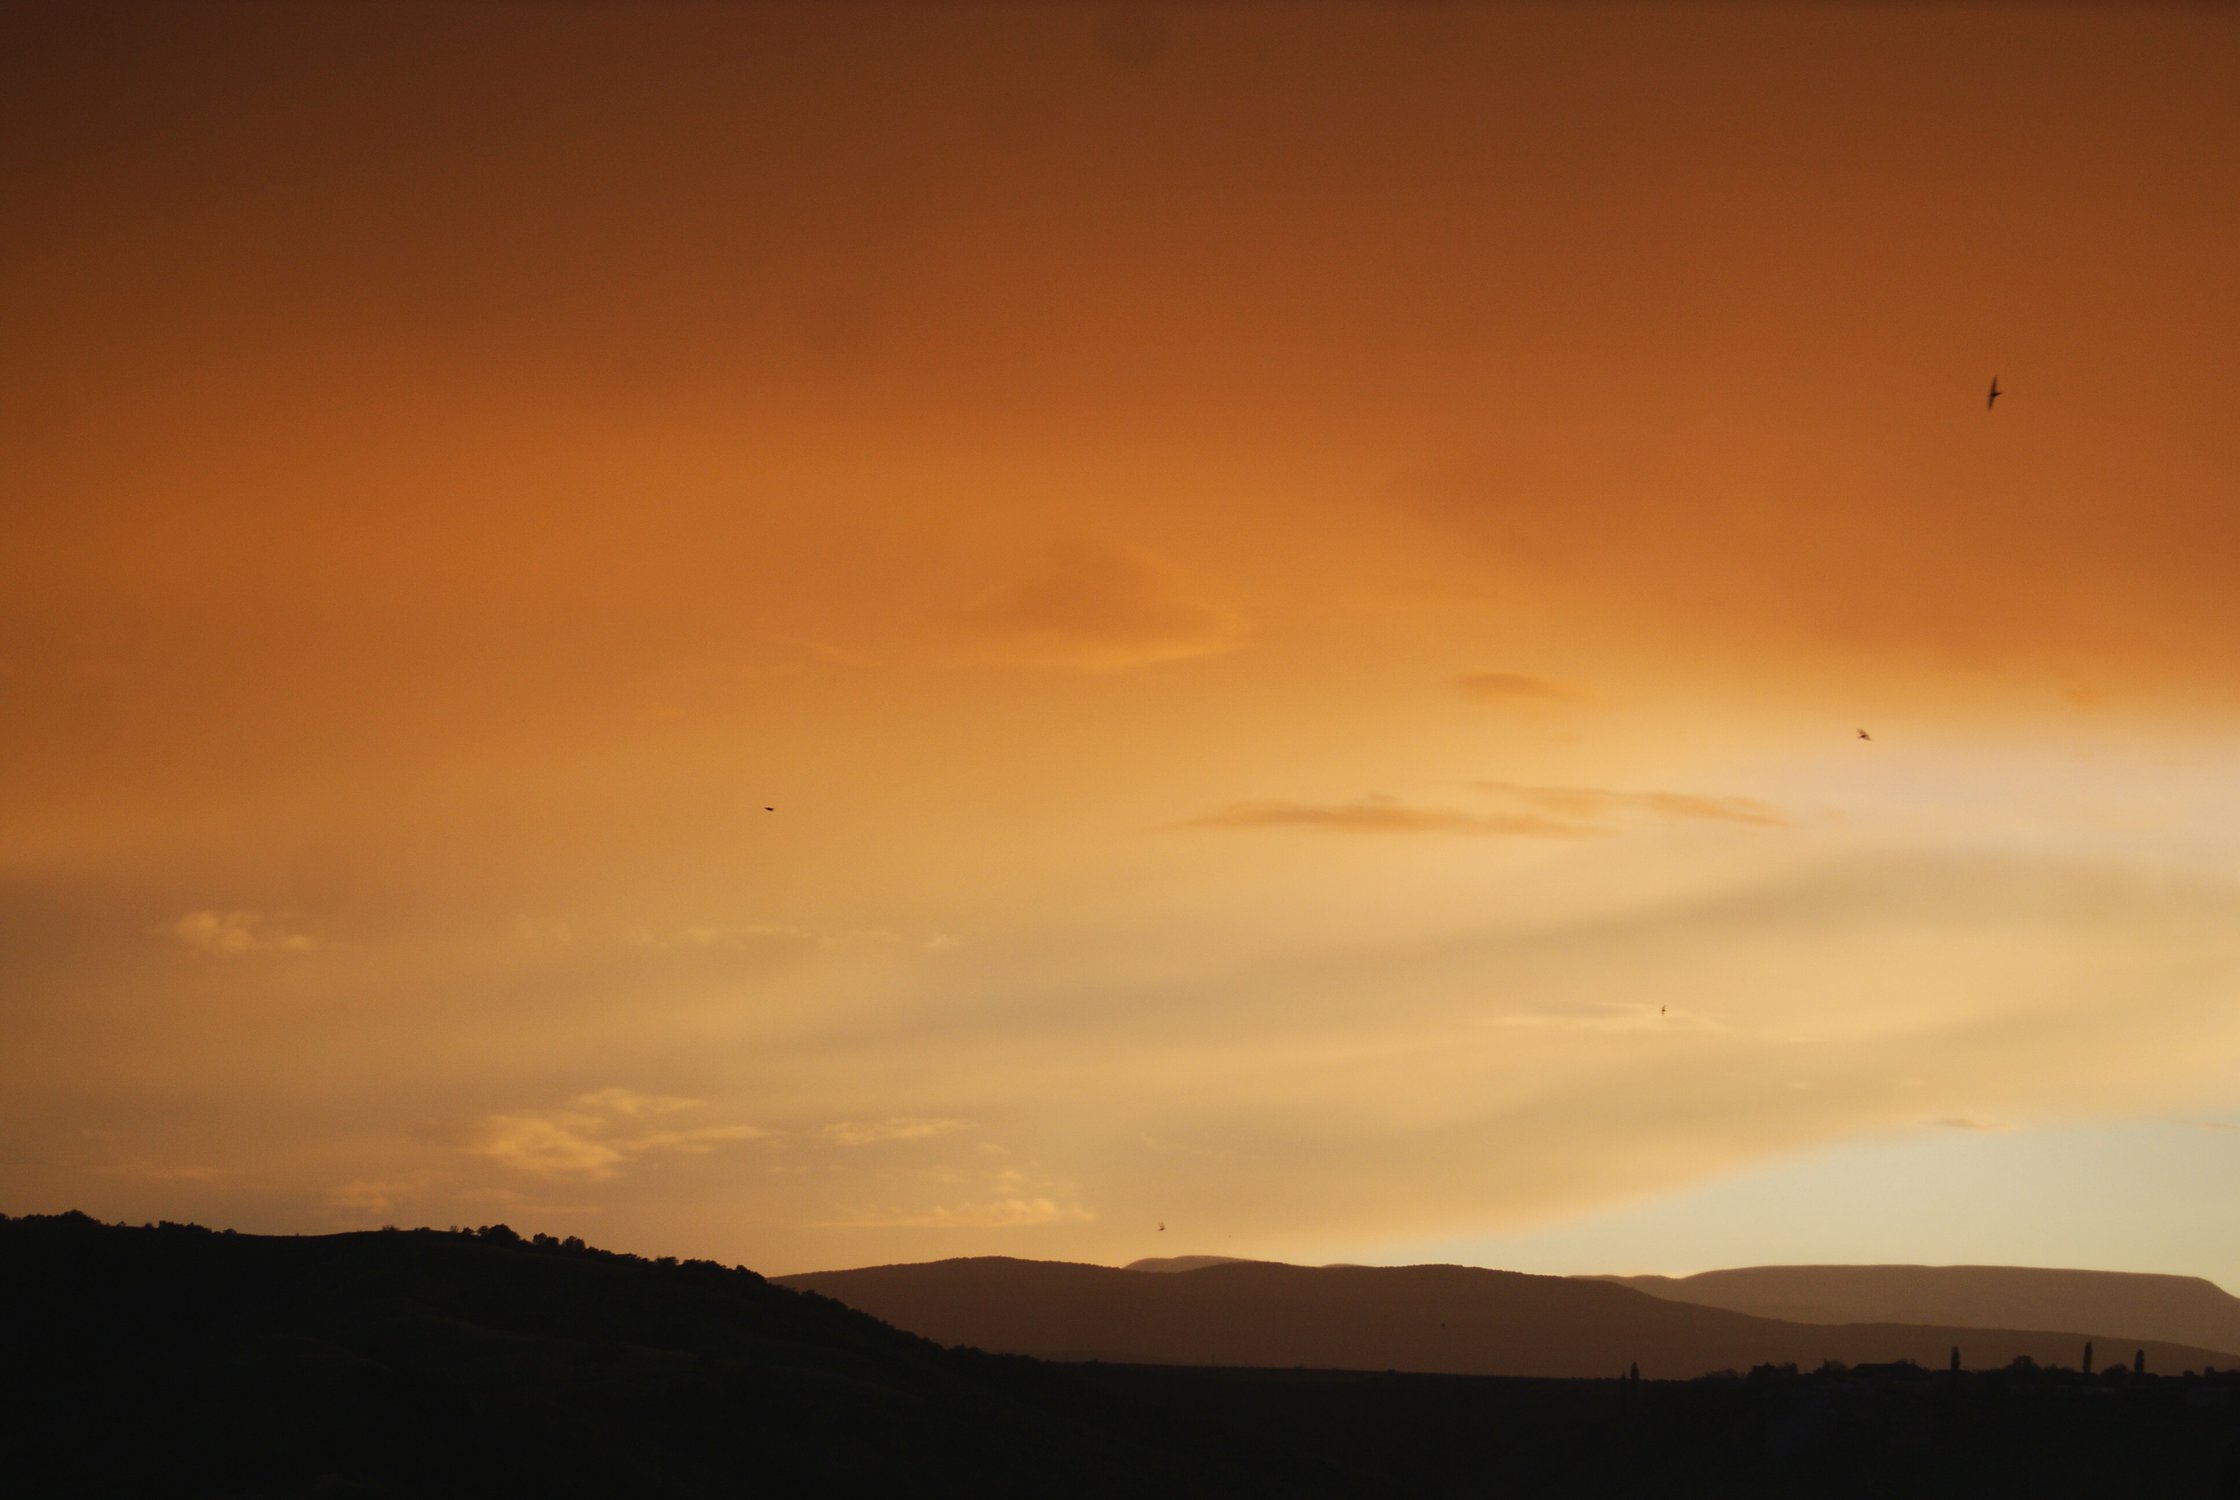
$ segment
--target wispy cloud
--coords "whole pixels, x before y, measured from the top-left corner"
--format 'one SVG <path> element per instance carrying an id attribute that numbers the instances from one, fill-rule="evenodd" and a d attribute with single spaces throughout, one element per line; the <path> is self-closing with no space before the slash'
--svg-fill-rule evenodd
<path id="1" fill-rule="evenodd" d="M 652 1131 L 629 1138 L 619 1143 L 629 1155 L 658 1149 L 695 1154 L 704 1154 L 719 1145 L 741 1142 L 777 1139 L 773 1133 L 754 1126 L 739 1124 L 735 1125 L 696 1127 L 688 1129 Z"/>
<path id="2" fill-rule="evenodd" d="M 1499 703 L 1555 703 L 1578 704 L 1588 701 L 1584 692 L 1570 685 L 1552 679 L 1514 672 L 1478 672 L 1461 675 L 1453 680 L 1453 688 L 1464 696 L 1479 701 Z"/>
<path id="3" fill-rule="evenodd" d="M 661 1151 L 703 1154 L 721 1145 L 770 1138 L 771 1132 L 746 1124 L 647 1129 L 639 1123 L 646 1119 L 704 1107 L 702 1101 L 609 1088 L 575 1097 L 572 1109 L 487 1115 L 456 1135 L 456 1149 L 532 1175 L 606 1181 L 639 1154 Z"/>
<path id="4" fill-rule="evenodd" d="M 707 948 L 743 948 L 765 940 L 809 937 L 803 928 L 790 924 L 747 923 L 688 926 L 657 931 L 642 925 L 629 928 L 625 939 L 633 946 L 665 950 Z"/>
<path id="5" fill-rule="evenodd" d="M 329 1204 L 332 1208 L 368 1213 L 386 1212 L 394 1207 L 400 1194 L 407 1190 L 408 1184 L 375 1180 L 355 1180 L 342 1184 L 329 1194 Z"/>
<path id="6" fill-rule="evenodd" d="M 1244 641 L 1234 613 L 1206 600 L 1168 563 L 1143 549 L 1079 541 L 1053 546 L 1021 581 L 963 613 L 961 620 L 997 656 L 1030 664 L 1107 671 L 1232 651 Z"/>
<path id="7" fill-rule="evenodd" d="M 1607 831 L 1586 825 L 1531 813 L 1481 814 L 1450 808 L 1411 805 L 1384 798 L 1366 798 L 1350 803 L 1313 803 L 1275 800 L 1235 803 L 1183 823 L 1184 828 L 1248 829 L 1295 828 L 1362 833 L 1437 833 L 1497 837 L 1568 838 L 1592 837 Z"/>
<path id="8" fill-rule="evenodd" d="M 843 1121 L 823 1127 L 820 1134 L 827 1142 L 847 1147 L 888 1141 L 924 1139 L 971 1128 L 972 1121 L 941 1117 L 891 1117 L 877 1122 Z"/>
<path id="9" fill-rule="evenodd" d="M 1597 788 L 1535 786 L 1487 780 L 1473 785 L 1513 805 L 1508 810 L 1489 812 L 1409 803 L 1378 794 L 1343 803 L 1267 800 L 1233 803 L 1185 822 L 1179 827 L 1242 829 L 1295 828 L 1357 833 L 1444 834 L 1481 837 L 1586 838 L 1609 835 L 1618 831 L 1608 820 L 1619 814 L 1640 814 L 1663 819 L 1721 821 L 1768 827 L 1786 826 L 1787 818 L 1774 806 L 1752 798 L 1665 792 L 1624 792 Z"/>
<path id="10" fill-rule="evenodd" d="M 1484 1017 L 1484 1024 L 1503 1027 L 1538 1028 L 1610 1032 L 1666 1030 L 1671 1031 L 1726 1031 L 1724 1024 L 1688 1009 L 1674 1013 L 1669 1008 L 1644 1002 L 1593 1002 L 1568 1005 L 1535 1007 Z"/>
<path id="11" fill-rule="evenodd" d="M 632 946 L 667 951 L 705 949 L 745 949 L 767 943 L 792 941 L 809 943 L 826 951 L 848 944 L 890 944 L 900 942 L 903 935 L 888 929 L 856 928 L 822 931 L 791 924 L 765 923 L 742 923 L 689 926 L 658 931 L 643 925 L 631 927 L 624 936 Z"/>
<path id="12" fill-rule="evenodd" d="M 1008 1228 L 1091 1221 L 1096 1215 L 1074 1204 L 1062 1204 L 1050 1197 L 1030 1197 L 932 1206 L 915 1212 L 875 1212 L 818 1226 L 857 1228 Z"/>
<path id="13" fill-rule="evenodd" d="M 1018 1167 L 1008 1167 L 989 1173 L 937 1167 L 922 1174 L 934 1181 L 962 1186 L 977 1181 L 982 1191 L 964 1200 L 916 1207 L 871 1209 L 817 1226 L 855 1228 L 1011 1228 L 1092 1221 L 1097 1215 L 1071 1199 L 1067 1187 Z"/>
<path id="14" fill-rule="evenodd" d="M 596 1116 L 578 1114 L 499 1114 L 487 1116 L 460 1134 L 457 1149 L 519 1171 L 546 1176 L 578 1175 L 595 1180 L 607 1180 L 628 1157 L 622 1150 L 596 1138 L 601 1123 Z"/>
<path id="15" fill-rule="evenodd" d="M 201 910 L 188 913 L 162 930 L 192 950 L 227 958 L 260 952 L 285 951 L 307 951 L 315 945 L 308 935 L 287 930 L 274 918 L 255 910 Z"/>
<path id="16" fill-rule="evenodd" d="M 1628 792 L 1586 787 L 1533 786 L 1500 781 L 1481 781 L 1478 788 L 1551 815 L 1575 819 L 1597 819 L 1625 811 L 1671 819 L 1724 821 L 1771 827 L 1787 826 L 1787 816 L 1770 804 L 1749 797 L 1666 792 Z"/>
<path id="17" fill-rule="evenodd" d="M 581 1109 L 628 1118 L 672 1113 L 681 1110 L 704 1107 L 706 1101 L 676 1096 L 648 1095 L 624 1088 L 610 1087 L 577 1096 L 572 1102 Z"/>

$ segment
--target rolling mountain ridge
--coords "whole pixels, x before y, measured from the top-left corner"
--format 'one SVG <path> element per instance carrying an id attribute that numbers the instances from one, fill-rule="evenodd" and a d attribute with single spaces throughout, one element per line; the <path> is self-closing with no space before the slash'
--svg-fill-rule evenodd
<path id="1" fill-rule="evenodd" d="M 188 1500 L 281 1496 L 718 1500 L 894 1494 L 976 1500 L 1163 1496 L 1163 1500 L 1390 1500 L 1394 1497 L 1824 1496 L 1831 1500 L 2121 1493 L 2226 1500 L 2240 1495 L 2240 1372 L 2182 1376 L 2152 1347 L 2144 1380 L 2119 1363 L 2100 1375 L 2019 1366 L 1953 1376 L 1901 1366 L 1703 1380 L 1539 1379 L 1365 1371 L 1043 1362 L 938 1346 L 823 1298 L 707 1261 L 648 1260 L 501 1226 L 270 1237 L 178 1225 L 114 1227 L 75 1214 L 0 1220 L 1 1453 L 13 1492 L 63 1500 L 151 1494 Z M 1458 1267 L 1329 1273 L 1237 1262 L 1163 1275 L 1022 1261 L 894 1268 L 961 1285 L 1087 1291 L 1082 1317 L 1118 1285 L 1157 1289 L 1236 1277 L 1289 1294 L 1326 1285 L 1362 1309 L 1339 1333 L 1403 1311 L 1392 1290 L 1450 1292 Z M 1645 1308 L 1679 1326 L 1783 1327 L 1608 1285 L 1461 1272 L 1494 1307 Z"/>
<path id="2" fill-rule="evenodd" d="M 1687 1277 L 1617 1276 L 1590 1278 L 1625 1285 L 1661 1298 L 1800 1323 L 1905 1322 L 1980 1327 L 2094 1329 L 2221 1350 L 2240 1350 L 2240 1301 L 2203 1278 L 2051 1268 L 1986 1266 L 1822 1265 L 1753 1267 L 1713 1271 Z"/>
<path id="3" fill-rule="evenodd" d="M 1967 1369 L 1997 1368 L 2024 1356 L 2041 1365 L 2076 1366 L 2088 1339 L 2097 1341 L 2102 1365 L 2143 1354 L 2149 1369 L 2169 1372 L 2240 1363 L 2240 1355 L 2097 1328 L 2036 1330 L 1867 1321 L 1838 1325 L 1789 1322 L 1664 1298 L 1605 1281 L 1448 1266 L 1310 1268 L 1263 1262 L 1221 1262 L 1160 1274 L 1097 1266 L 993 1257 L 776 1277 L 778 1284 L 821 1293 L 939 1343 L 1054 1359 L 1141 1363 L 1382 1370 L 1576 1378 L 1613 1375 L 1636 1364 L 1653 1378 L 1686 1378 L 1759 1365 L 1912 1362 L 1941 1369 L 1956 1345 Z"/>

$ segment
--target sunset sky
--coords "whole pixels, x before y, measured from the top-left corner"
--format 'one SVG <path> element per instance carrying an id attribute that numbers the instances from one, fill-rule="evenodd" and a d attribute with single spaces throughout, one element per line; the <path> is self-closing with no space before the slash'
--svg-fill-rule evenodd
<path id="1" fill-rule="evenodd" d="M 367 4 L 9 6 L 0 34 L 0 1209 L 290 1231 L 493 1222 L 779 1273 L 980 1253 L 1101 1262 L 1183 1253 L 1636 1273 L 1788 1261 L 2004 1262 L 2240 1276 L 2240 15 L 2220 6 Z"/>

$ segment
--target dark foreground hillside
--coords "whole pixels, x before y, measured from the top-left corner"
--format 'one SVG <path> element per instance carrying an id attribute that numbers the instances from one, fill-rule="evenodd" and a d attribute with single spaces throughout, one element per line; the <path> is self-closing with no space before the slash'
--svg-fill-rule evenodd
<path id="1" fill-rule="evenodd" d="M 1047 1365 L 940 1348 L 832 1303 L 707 1263 L 651 1262 L 494 1230 L 263 1238 L 174 1226 L 134 1230 L 71 1217 L 0 1221 L 0 1314 L 7 1388 L 0 1403 L 0 1473 L 11 1495 L 630 1495 L 1442 1496 L 2155 1494 L 2240 1497 L 2240 1377 L 2095 1376 L 2026 1369 L 1952 1376 L 1902 1368 L 1685 1382 L 1561 1381 L 1431 1375 Z"/>
<path id="2" fill-rule="evenodd" d="M 1187 1472 L 1098 1427 L 1065 1420 L 990 1357 L 952 1353 L 823 1299 L 772 1286 L 753 1273 L 702 1262 L 647 1261 L 553 1241 L 524 1242 L 502 1225 L 478 1232 L 389 1231 L 302 1238 L 219 1234 L 191 1226 L 107 1227 L 74 1215 L 0 1222 L 0 1310 L 11 1389 L 0 1413 L 0 1475 L 40 1474 L 34 1494 L 417 1495 L 806 1495 L 852 1488 L 1010 1495 L 1137 1494 L 1153 1482 L 1190 1494 Z"/>

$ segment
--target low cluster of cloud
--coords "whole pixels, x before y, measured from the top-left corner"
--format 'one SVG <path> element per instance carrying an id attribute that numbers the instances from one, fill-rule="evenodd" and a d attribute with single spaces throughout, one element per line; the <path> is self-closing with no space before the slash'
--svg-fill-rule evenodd
<path id="1" fill-rule="evenodd" d="M 884 1120 L 867 1122 L 845 1121 L 826 1126 L 819 1132 L 822 1138 L 836 1145 L 853 1146 L 889 1141 L 924 1139 L 970 1128 L 971 1122 L 959 1119 L 936 1117 L 894 1117 Z"/>
<path id="2" fill-rule="evenodd" d="M 658 1151 L 703 1154 L 727 1145 L 752 1142 L 782 1154 L 769 1170 L 782 1174 L 825 1169 L 783 1159 L 786 1154 L 842 1151 L 935 1140 L 975 1129 L 974 1121 L 954 1117 L 909 1115 L 843 1120 L 812 1128 L 775 1130 L 745 1124 L 677 1125 L 676 1118 L 708 1107 L 703 1100 L 610 1087 L 576 1096 L 562 1109 L 488 1115 L 453 1136 L 452 1148 L 532 1178 L 589 1184 L 610 1182 L 625 1173 L 637 1159 Z M 814 1227 L 858 1229 L 998 1229 L 1090 1222 L 1096 1215 L 1072 1200 L 1064 1187 L 1020 1166 L 966 1169 L 951 1165 L 898 1165 L 892 1158 L 871 1172 L 917 1183 L 928 1197 L 955 1192 L 959 1201 L 880 1204 L 821 1221 Z M 398 1195 L 395 1183 L 358 1181 L 334 1195 L 334 1205 L 364 1212 L 387 1211 Z M 1002 1156 L 1001 1148 L 982 1141 L 981 1152 Z"/>
<path id="3" fill-rule="evenodd" d="M 336 1209 L 367 1213 L 384 1213 L 395 1207 L 401 1196 L 408 1192 L 411 1185 L 387 1180 L 355 1179 L 344 1183 L 329 1194 L 329 1204 Z"/>
<path id="4" fill-rule="evenodd" d="M 199 952 L 224 957 L 275 951 L 306 951 L 315 946 L 310 936 L 289 930 L 267 914 L 253 910 L 200 910 L 188 913 L 164 929 L 185 946 Z"/>
<path id="5" fill-rule="evenodd" d="M 810 929 L 793 924 L 746 923 L 689 926 L 658 931 L 643 925 L 630 928 L 624 937 L 632 946 L 665 951 L 703 949 L 744 949 L 771 942 L 806 942 L 826 951 L 848 944 L 888 945 L 903 942 L 903 934 L 884 928 Z M 949 941 L 937 934 L 923 945 L 931 950 L 947 946 Z"/>
<path id="6" fill-rule="evenodd" d="M 644 925 L 632 927 L 626 934 L 626 939 L 632 946 L 658 949 L 743 948 L 768 939 L 801 938 L 810 935 L 791 924 L 748 923 L 687 926 L 658 932 Z"/>
<path id="7" fill-rule="evenodd" d="M 643 1095 L 616 1087 L 577 1096 L 566 1110 L 487 1116 L 459 1135 L 458 1149 L 540 1177 L 574 1176 L 597 1182 L 609 1179 L 636 1157 L 653 1152 L 705 1153 L 721 1145 L 768 1139 L 770 1132 L 749 1124 L 649 1128 L 649 1121 L 704 1107 L 704 1101 L 676 1097 Z"/>
<path id="8" fill-rule="evenodd" d="M 1050 1183 L 1038 1181 L 1021 1169 L 1009 1168 L 993 1173 L 984 1183 L 989 1195 L 986 1199 L 912 1209 L 874 1209 L 824 1224 L 816 1227 L 859 1229 L 985 1229 L 1029 1227 L 1094 1221 L 1095 1214 L 1076 1203 L 1060 1201 Z"/>
<path id="9" fill-rule="evenodd" d="M 985 1202 L 934 1206 L 921 1212 L 877 1213 L 835 1222 L 830 1227 L 863 1228 L 1011 1228 L 1093 1220 L 1094 1214 L 1074 1204 L 1061 1204 L 1046 1196 L 1027 1198 L 1006 1198 Z"/>
<path id="10" fill-rule="evenodd" d="M 1453 807 L 1414 805 L 1384 796 L 1368 796 L 1349 803 L 1317 803 L 1275 800 L 1235 803 L 1188 821 L 1182 827 L 1240 829 L 1291 828 L 1373 833 L 1437 833 L 1486 837 L 1592 838 L 1619 831 L 1607 820 L 1622 814 L 1638 814 L 1664 820 L 1720 821 L 1763 827 L 1786 827 L 1788 819 L 1774 806 L 1753 798 L 1667 792 L 1624 792 L 1598 788 L 1535 786 L 1486 780 L 1475 787 L 1512 804 L 1509 809 L 1482 813 Z"/>
<path id="11" fill-rule="evenodd" d="M 723 1145 L 754 1141 L 782 1147 L 810 1142 L 839 1147 L 922 1140 L 972 1129 L 972 1121 L 948 1117 L 906 1116 L 835 1122 L 807 1132 L 784 1132 L 747 1124 L 676 1126 L 653 1123 L 707 1107 L 706 1100 L 647 1094 L 617 1086 L 575 1096 L 564 1109 L 487 1115 L 457 1134 L 453 1143 L 459 1150 L 535 1176 L 610 1180 L 637 1157 L 654 1152 L 705 1153 Z"/>

